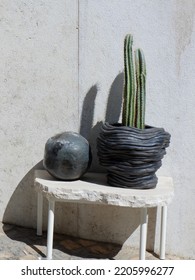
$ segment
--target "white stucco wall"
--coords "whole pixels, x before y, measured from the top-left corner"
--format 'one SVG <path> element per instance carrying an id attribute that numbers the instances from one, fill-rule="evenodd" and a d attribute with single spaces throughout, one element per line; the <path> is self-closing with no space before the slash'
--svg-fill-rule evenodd
<path id="1" fill-rule="evenodd" d="M 36 165 L 42 160 L 45 142 L 52 135 L 65 130 L 78 130 L 78 36 L 77 1 L 67 0 L 59 0 L 57 4 L 53 0 L 41 1 L 24 1 L 10 1 L 2 0 L 0 6 L 0 94 L 1 98 L 0 105 L 0 155 L 0 219 L 9 222 L 30 226 L 35 222 L 35 206 L 36 202 L 33 189 L 33 173 L 31 169 Z"/>
<path id="2" fill-rule="evenodd" d="M 97 86 L 97 91 L 94 86 L 92 96 L 96 93 L 93 123 L 97 128 L 97 123 L 106 120 L 116 121 L 119 115 L 120 103 L 120 96 L 122 89 L 121 75 L 119 75 L 123 70 L 123 40 L 126 33 L 132 33 L 134 37 L 135 47 L 141 47 L 145 53 L 147 65 L 147 92 L 146 123 L 164 128 L 172 134 L 171 144 L 163 161 L 163 165 L 157 174 L 173 176 L 175 187 L 175 198 L 168 211 L 167 251 L 171 253 L 195 258 L 195 183 L 194 163 L 195 147 L 194 143 L 195 137 L 195 112 L 193 107 L 195 103 L 193 74 L 195 71 L 194 60 L 195 46 L 194 42 L 195 38 L 194 22 L 195 2 L 190 0 L 178 1 L 158 1 L 154 0 L 148 1 L 142 0 L 138 1 L 124 0 L 80 1 L 80 38 L 79 42 L 80 50 L 80 96 L 85 96 L 93 85 Z M 126 233 L 135 226 L 126 227 L 125 222 L 139 219 L 139 216 L 127 211 L 126 218 L 122 218 L 123 211 L 117 213 L 117 217 L 106 209 L 102 209 L 102 215 L 111 215 L 112 225 L 107 224 L 105 236 L 109 236 L 118 241 L 124 241 L 126 235 L 120 232 L 121 226 Z M 136 229 L 130 239 L 125 242 L 137 245 L 138 233 Z M 98 225 L 97 232 L 102 231 L 102 225 Z M 158 240 L 155 240 L 154 248 L 158 247 Z M 155 211 L 150 213 L 155 219 Z M 150 239 L 149 246 L 154 246 Z M 113 230 L 117 232 L 113 238 Z M 105 224 L 108 219 L 104 218 Z M 157 226 L 156 232 L 160 231 Z"/>
<path id="3" fill-rule="evenodd" d="M 193 0 L 141 0 L 137 1 L 131 0 L 59 0 L 57 6 L 54 1 L 27 1 L 1 1 L 0 12 L 0 37 L 1 41 L 0 52 L 1 61 L 0 68 L 1 91 L 0 114 L 0 147 L 1 151 L 0 168 L 1 183 L 0 188 L 0 210 L 1 220 L 26 226 L 35 226 L 36 214 L 36 199 L 33 189 L 33 168 L 42 158 L 45 141 L 52 135 L 60 131 L 67 130 L 79 131 L 90 140 L 94 154 L 93 169 L 100 169 L 96 161 L 95 150 L 95 139 L 101 121 L 117 121 L 120 117 L 121 102 L 123 83 L 123 38 L 128 33 L 132 33 L 134 37 L 135 47 L 141 47 L 145 53 L 147 65 L 147 94 L 146 123 L 164 128 L 172 134 L 171 143 L 158 174 L 173 177 L 175 188 L 175 198 L 168 211 L 167 243 L 167 252 L 188 258 L 195 258 L 195 206 L 194 141 L 195 137 L 194 86 L 193 74 L 195 70 L 194 62 L 195 44 L 194 16 L 195 4 Z M 119 209 L 112 207 L 104 207 L 69 204 L 65 205 L 58 204 L 57 208 L 56 231 L 93 239 L 123 243 L 137 247 L 139 240 L 139 210 Z M 152 220 L 149 225 L 149 234 L 148 247 L 158 249 L 158 240 L 153 238 L 158 235 L 159 225 L 155 227 L 156 213 L 152 208 L 149 213 Z"/>

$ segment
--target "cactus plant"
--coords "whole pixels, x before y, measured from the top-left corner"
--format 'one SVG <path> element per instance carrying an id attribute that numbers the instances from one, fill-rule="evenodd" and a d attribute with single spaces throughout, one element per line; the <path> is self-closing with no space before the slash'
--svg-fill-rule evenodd
<path id="1" fill-rule="evenodd" d="M 123 99 L 123 106 L 122 123 L 117 123 L 111 124 L 107 122 L 103 123 L 101 129 L 100 134 L 97 140 L 98 157 L 101 165 L 107 169 L 107 182 L 112 186 L 126 188 L 148 189 L 156 187 L 159 178 L 156 175 L 156 171 L 160 168 L 162 159 L 166 153 L 166 149 L 169 145 L 171 135 L 163 129 L 145 125 L 146 79 L 146 66 L 143 51 L 140 49 L 133 51 L 133 36 L 129 34 L 125 36 L 124 45 L 124 74 L 125 72 Z"/>
<path id="2" fill-rule="evenodd" d="M 145 58 L 142 50 L 138 48 L 135 52 L 135 56 L 133 58 L 133 37 L 131 34 L 127 34 L 124 41 L 124 65 L 125 81 L 124 85 L 123 108 L 123 112 L 122 121 L 123 125 L 143 129 L 145 128 L 145 105 L 146 97 L 145 99 L 146 91 L 146 84 L 145 86 L 146 78 L 146 69 Z"/>

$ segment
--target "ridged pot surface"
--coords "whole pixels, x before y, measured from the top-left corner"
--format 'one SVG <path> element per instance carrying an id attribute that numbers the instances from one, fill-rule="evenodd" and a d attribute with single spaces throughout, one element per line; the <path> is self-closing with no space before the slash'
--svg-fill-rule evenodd
<path id="1" fill-rule="evenodd" d="M 101 128 L 100 134 L 97 140 L 97 147 L 99 160 L 100 164 L 106 168 L 108 173 L 107 178 L 110 185 L 117 187 L 146 189 L 155 187 L 157 183 L 157 176 L 155 175 L 156 171 L 160 168 L 162 159 L 166 153 L 166 149 L 169 145 L 170 141 L 170 134 L 162 128 L 157 128 L 148 126 L 144 129 L 140 129 L 132 127 L 123 126 L 120 124 L 114 124 L 104 123 Z"/>

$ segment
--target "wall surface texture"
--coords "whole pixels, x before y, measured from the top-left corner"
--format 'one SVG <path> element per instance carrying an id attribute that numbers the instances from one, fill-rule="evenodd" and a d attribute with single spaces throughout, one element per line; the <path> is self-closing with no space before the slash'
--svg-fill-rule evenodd
<path id="1" fill-rule="evenodd" d="M 79 116 L 78 101 L 78 1 L 59 0 L 57 5 L 53 0 L 45 1 L 40 0 L 34 1 L 9 1 L 3 0 L 0 4 L 0 85 L 1 89 L 0 114 L 0 147 L 1 151 L 0 164 L 0 176 L 1 180 L 0 191 L 0 216 L 3 221 L 32 227 L 35 221 L 35 207 L 36 201 L 33 186 L 34 167 L 41 168 L 45 142 L 51 136 L 65 130 L 78 130 L 78 122 Z"/>
<path id="2" fill-rule="evenodd" d="M 59 0 L 57 4 L 53 1 L 11 1 L 2 0 L 0 6 L 0 60 L 1 101 L 0 106 L 0 147 L 1 151 L 0 168 L 1 183 L 0 188 L 0 217 L 2 221 L 30 227 L 36 226 L 36 198 L 33 188 L 33 169 L 42 167 L 44 144 L 49 137 L 61 131 L 70 130 L 78 131 L 91 142 L 93 157 L 92 169 L 101 171 L 96 154 L 96 139 L 101 123 L 105 121 L 115 122 L 120 121 L 123 85 L 123 39 L 128 32 L 134 34 L 134 47 L 141 47 L 145 52 L 147 67 L 147 90 L 146 123 L 153 126 L 164 127 L 172 136 L 171 143 L 158 174 L 173 177 L 175 190 L 175 197 L 168 209 L 167 244 L 167 252 L 187 258 L 195 258 L 195 174 L 194 170 L 195 140 L 194 82 L 193 75 L 195 71 L 194 55 L 195 51 L 195 33 L 194 26 L 195 4 L 194 0 L 137 0 Z M 115 242 L 129 246 L 137 246 L 139 242 L 139 209 L 134 209 L 93 206 L 94 205 L 57 204 L 55 230 L 80 237 Z M 148 248 L 158 251 L 158 242 L 159 225 L 156 221 L 160 211 L 152 209 L 148 212 L 151 219 L 149 226 Z M 44 226 L 46 227 L 46 209 L 44 209 Z"/>

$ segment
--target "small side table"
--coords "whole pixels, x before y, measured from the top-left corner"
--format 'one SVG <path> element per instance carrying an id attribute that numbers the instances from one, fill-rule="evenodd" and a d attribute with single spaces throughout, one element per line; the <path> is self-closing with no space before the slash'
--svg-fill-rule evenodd
<path id="1" fill-rule="evenodd" d="M 109 186 L 106 181 L 106 174 L 100 173 L 86 173 L 82 180 L 70 181 L 61 181 L 54 179 L 46 170 L 35 170 L 35 188 L 38 194 L 37 199 L 38 199 L 37 206 L 37 235 L 42 235 L 42 221 L 43 195 L 48 199 L 48 217 L 47 240 L 47 259 L 52 259 L 54 223 L 55 209 L 55 201 L 67 202 L 86 203 L 105 205 L 112 205 L 120 207 L 128 207 L 141 208 L 140 225 L 140 239 L 139 260 L 145 260 L 147 233 L 147 229 L 148 217 L 147 208 L 152 207 L 161 207 L 161 219 L 160 242 L 160 259 L 165 259 L 166 224 L 167 218 L 167 206 L 171 201 L 174 194 L 172 177 L 158 177 L 158 183 L 155 189 L 142 190 L 134 189 L 118 188 Z"/>

